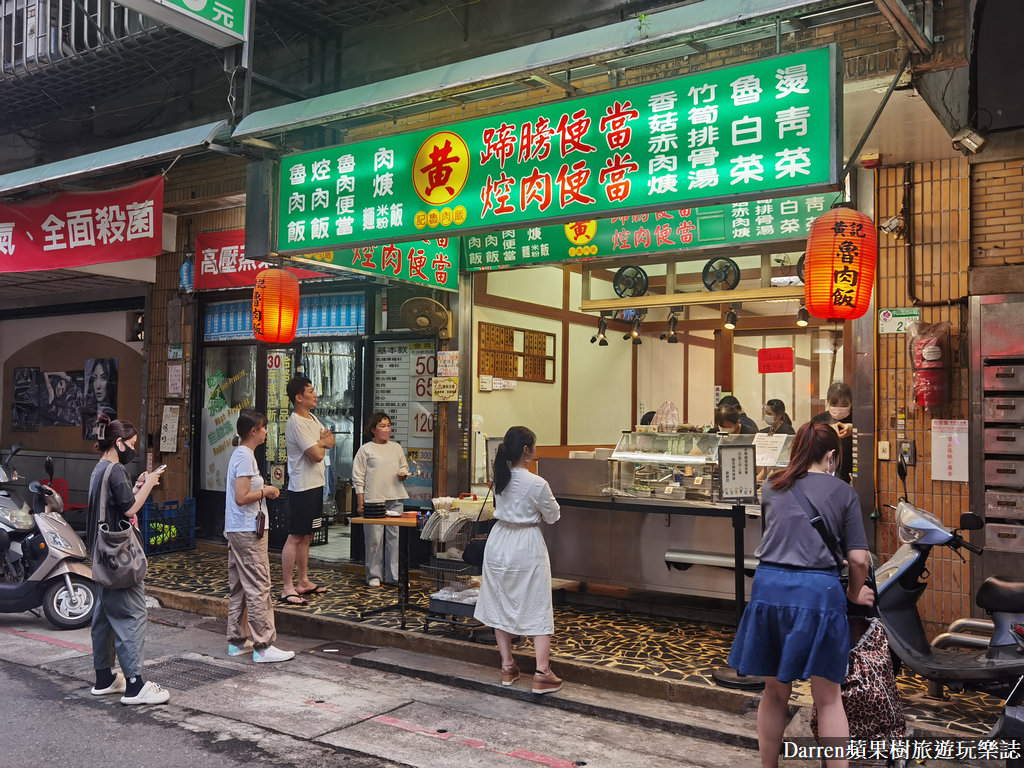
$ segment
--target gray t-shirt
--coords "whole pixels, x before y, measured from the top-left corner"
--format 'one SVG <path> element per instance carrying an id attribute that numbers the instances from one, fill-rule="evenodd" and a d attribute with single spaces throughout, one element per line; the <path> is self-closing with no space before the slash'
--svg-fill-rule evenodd
<path id="1" fill-rule="evenodd" d="M 762 562 L 818 569 L 836 569 L 836 561 L 811 523 L 810 518 L 791 490 L 775 491 L 768 480 L 764 485 L 763 500 L 765 512 L 765 530 L 756 555 Z M 810 503 L 822 517 L 827 528 L 837 540 L 843 553 L 856 549 L 868 549 L 858 496 L 851 486 L 835 477 L 821 473 L 809 473 L 795 481 Z"/>

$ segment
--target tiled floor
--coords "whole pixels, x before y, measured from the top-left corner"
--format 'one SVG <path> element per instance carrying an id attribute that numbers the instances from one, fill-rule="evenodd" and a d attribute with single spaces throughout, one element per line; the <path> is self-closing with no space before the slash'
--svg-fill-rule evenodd
<path id="1" fill-rule="evenodd" d="M 556 634 L 553 639 L 552 656 L 660 678 L 712 685 L 711 672 L 724 664 L 734 634 L 730 627 L 626 612 L 609 608 L 575 605 L 571 604 L 555 607 Z M 951 694 L 946 702 L 927 698 L 925 680 L 901 674 L 898 682 L 909 718 L 924 725 L 953 728 L 983 735 L 997 718 L 1002 701 L 980 693 Z M 184 551 L 151 557 L 147 584 L 216 597 L 227 597 L 226 554 L 219 552 Z M 328 593 L 312 600 L 307 607 L 294 609 L 349 620 L 358 620 L 362 611 L 392 603 L 397 595 L 393 589 L 367 587 L 361 568 L 348 570 L 325 567 L 311 567 L 311 579 L 328 588 Z M 418 605 L 427 606 L 435 583 L 421 574 L 414 573 L 409 598 Z M 429 633 L 467 638 L 466 630 L 432 623 Z M 375 625 L 399 628 L 398 615 L 386 613 L 366 619 Z M 810 703 L 808 686 L 799 684 L 795 688 L 801 703 Z M 331 543 L 311 549 L 311 556 L 325 560 Z M 271 558 L 273 583 L 280 584 L 280 565 Z M 413 616 L 406 631 L 422 631 L 423 623 Z"/>

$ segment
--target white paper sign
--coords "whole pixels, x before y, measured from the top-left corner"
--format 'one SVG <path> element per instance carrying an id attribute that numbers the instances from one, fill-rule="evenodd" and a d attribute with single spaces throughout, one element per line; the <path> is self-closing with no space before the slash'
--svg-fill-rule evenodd
<path id="1" fill-rule="evenodd" d="M 760 432 L 754 435 L 753 444 L 756 451 L 756 465 L 760 467 L 774 467 L 777 463 L 781 452 L 785 444 L 787 435 L 783 434 L 777 434 L 771 435 Z"/>
<path id="2" fill-rule="evenodd" d="M 754 498 L 756 494 L 756 453 L 753 445 L 722 445 L 719 449 L 718 459 L 721 475 L 721 499 L 743 499 Z"/>
<path id="3" fill-rule="evenodd" d="M 173 363 L 167 365 L 167 393 L 168 397 L 181 397 L 183 393 L 183 385 L 184 363 Z"/>
<path id="4" fill-rule="evenodd" d="M 163 414 L 161 431 L 160 436 L 160 451 L 163 453 L 172 453 L 177 451 L 177 435 L 179 420 L 179 414 L 180 406 L 172 405 L 165 405 L 163 409 Z"/>
<path id="5" fill-rule="evenodd" d="M 947 420 L 933 419 L 931 423 L 932 480 L 968 482 L 969 468 L 968 420 Z"/>
<path id="6" fill-rule="evenodd" d="M 459 351 L 439 351 L 437 354 L 437 368 L 436 375 L 444 377 L 457 377 L 459 374 L 458 368 L 459 360 Z"/>

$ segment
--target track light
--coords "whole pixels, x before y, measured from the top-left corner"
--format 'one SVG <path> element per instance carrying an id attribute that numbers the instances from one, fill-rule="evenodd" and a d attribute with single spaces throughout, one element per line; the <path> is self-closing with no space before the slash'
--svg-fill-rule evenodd
<path id="1" fill-rule="evenodd" d="M 601 346 L 607 346 L 608 342 L 606 337 L 607 327 L 607 319 L 602 315 L 599 320 L 598 329 L 597 334 L 591 338 L 591 344 L 596 342 Z"/>
<path id="2" fill-rule="evenodd" d="M 678 320 L 677 314 L 672 313 L 669 318 L 667 331 L 661 334 L 659 338 L 662 340 L 667 340 L 668 343 L 678 343 L 678 340 L 676 332 L 676 328 Z"/>
<path id="3" fill-rule="evenodd" d="M 725 318 L 724 327 L 729 330 L 734 330 L 737 324 L 738 318 L 735 308 L 740 305 L 736 304 L 730 304 Z"/>
<path id="4" fill-rule="evenodd" d="M 640 333 L 643 317 L 638 311 L 634 316 L 632 322 L 631 330 L 623 336 L 623 340 L 632 340 L 633 345 L 638 345 L 643 343 Z"/>
<path id="5" fill-rule="evenodd" d="M 802 303 L 796 315 L 796 325 L 800 327 L 806 327 L 809 323 L 809 313 L 805 306 Z"/>

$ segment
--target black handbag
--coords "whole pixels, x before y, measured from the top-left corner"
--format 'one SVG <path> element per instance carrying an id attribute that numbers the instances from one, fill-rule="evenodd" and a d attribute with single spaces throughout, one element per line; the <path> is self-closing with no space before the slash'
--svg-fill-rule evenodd
<path id="1" fill-rule="evenodd" d="M 471 538 L 464 549 L 462 557 L 463 561 L 467 564 L 476 567 L 482 567 L 488 537 L 487 533 Z M 488 491 L 481 506 L 476 523 L 479 524 L 485 506 L 491 492 L 489 487 Z"/>

